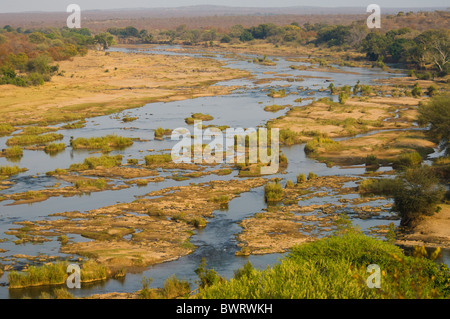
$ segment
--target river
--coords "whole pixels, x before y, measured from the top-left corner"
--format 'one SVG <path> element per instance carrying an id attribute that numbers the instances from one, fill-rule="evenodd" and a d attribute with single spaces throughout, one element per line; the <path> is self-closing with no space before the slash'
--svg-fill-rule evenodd
<path id="1" fill-rule="evenodd" d="M 123 123 L 119 118 L 110 115 L 90 118 L 84 128 L 72 130 L 58 130 L 64 137 L 63 143 L 69 144 L 70 138 L 100 136 L 114 133 L 123 136 L 142 139 L 129 148 L 111 153 L 124 155 L 124 159 L 131 158 L 142 159 L 149 148 L 158 151 L 171 149 L 175 142 L 168 139 L 162 141 L 154 140 L 154 130 L 159 127 L 170 128 L 187 127 L 183 119 L 197 112 L 212 115 L 215 119 L 207 124 L 226 125 L 235 128 L 246 128 L 262 126 L 269 120 L 284 114 L 286 110 L 273 113 L 264 111 L 264 106 L 277 103 L 297 105 L 294 100 L 300 97 L 328 97 L 330 93 L 319 90 L 327 87 L 331 79 L 335 86 L 355 85 L 358 80 L 363 84 L 373 84 L 372 80 L 405 75 L 401 73 L 389 73 L 376 69 L 337 67 L 352 73 L 320 72 L 292 70 L 290 65 L 301 65 L 306 63 L 289 61 L 279 56 L 274 67 L 249 62 L 255 55 L 230 55 L 225 52 L 206 56 L 205 52 L 185 50 L 177 46 L 159 46 L 151 49 L 138 49 L 139 53 L 177 55 L 214 59 L 224 62 L 228 68 L 237 68 L 250 72 L 254 77 L 220 82 L 215 85 L 237 86 L 241 87 L 228 95 L 196 98 L 182 101 L 150 103 L 142 107 L 120 112 L 139 119 L 130 123 Z M 276 263 L 283 254 L 272 254 L 243 257 L 234 256 L 238 249 L 236 235 L 242 230 L 237 223 L 266 208 L 263 187 L 258 187 L 230 201 L 228 211 L 215 211 L 205 228 L 196 232 L 190 241 L 198 247 L 194 253 L 172 261 L 152 266 L 142 273 L 128 274 L 121 280 L 110 280 L 87 285 L 70 292 L 79 297 L 100 293 L 119 292 L 133 292 L 142 288 L 142 276 L 153 278 L 151 287 L 162 287 L 165 280 L 173 274 L 194 284 L 197 278 L 194 271 L 198 266 L 202 257 L 206 257 L 208 267 L 212 267 L 225 278 L 230 278 L 236 270 L 249 261 L 257 268 L 261 269 Z M 153 191 L 172 186 L 179 186 L 215 180 L 227 180 L 237 177 L 234 170 L 231 175 L 223 176 L 208 175 L 185 181 L 176 181 L 169 179 L 142 187 L 132 186 L 125 189 L 92 193 L 81 197 L 52 197 L 45 201 L 26 205 L 8 205 L 11 201 L 0 201 L 0 238 L 10 239 L 0 243 L 0 248 L 8 250 L 0 256 L 12 256 L 16 254 L 66 256 L 59 252 L 60 244 L 56 239 L 42 244 L 14 244 L 15 237 L 4 234 L 9 228 L 17 228 L 14 222 L 55 218 L 48 215 L 69 210 L 86 211 L 118 203 L 130 202 L 141 196 Z M 88 151 L 68 149 L 51 157 L 42 151 L 25 150 L 21 161 L 13 163 L 29 170 L 11 178 L 16 183 L 10 189 L 4 190 L 4 194 L 43 189 L 59 182 L 61 187 L 72 185 L 45 175 L 45 172 L 60 168 L 68 168 L 71 164 L 81 162 L 87 157 L 93 155 Z M 303 144 L 281 148 L 288 159 L 289 164 L 285 174 L 277 176 L 294 181 L 299 172 L 315 172 L 318 176 L 339 175 L 349 176 L 363 174 L 366 168 L 362 166 L 349 168 L 331 167 L 306 157 Z M 43 291 L 51 292 L 52 287 L 42 287 L 9 290 L 7 286 L 7 271 L 0 279 L 0 298 L 38 297 Z M 369 227 L 394 222 L 381 216 L 363 220 L 354 218 L 352 222 L 367 232 Z M 276 100 L 267 96 L 268 89 L 281 87 L 295 93 Z M 309 199 L 304 205 L 325 203 L 337 200 L 330 197 Z M 289 74 L 283 79 L 258 85 L 254 80 L 279 77 L 275 74 Z M 133 53 L 136 49 L 113 48 L 109 50 Z M 27 261 L 17 259 L 14 268 L 20 269 Z M 11 165 L 7 159 L 0 157 L 0 165 Z M 5 149 L 6 136 L 0 139 L 0 147 Z M 304 75 L 304 81 L 296 83 L 295 78 Z M 173 172 L 160 172 L 160 176 L 170 176 Z M 69 236 L 78 240 L 88 240 L 79 236 Z M 444 251 L 444 260 L 448 261 L 448 252 Z M 299 85 L 308 90 L 298 92 Z M 381 205 L 389 201 L 375 203 Z M 274 76 L 266 73 L 275 72 Z M 299 105 L 310 103 L 306 101 Z"/>

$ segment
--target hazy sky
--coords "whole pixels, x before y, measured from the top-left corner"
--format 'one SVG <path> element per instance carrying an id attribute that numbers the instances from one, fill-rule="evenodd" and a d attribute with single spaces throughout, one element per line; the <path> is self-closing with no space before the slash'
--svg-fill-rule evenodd
<path id="1" fill-rule="evenodd" d="M 68 5 L 72 3 L 79 4 L 82 10 L 101 9 L 152 7 L 171 7 L 210 4 L 215 5 L 240 6 L 259 7 L 275 7 L 298 6 L 347 7 L 345 6 L 365 7 L 370 4 L 373 3 L 386 7 L 407 8 L 416 7 L 446 7 L 450 5 L 448 0 L 367 0 L 363 1 L 353 0 L 243 0 L 229 0 L 227 1 L 219 0 L 130 0 L 0 0 L 0 12 L 49 11 L 58 11 L 65 12 Z"/>

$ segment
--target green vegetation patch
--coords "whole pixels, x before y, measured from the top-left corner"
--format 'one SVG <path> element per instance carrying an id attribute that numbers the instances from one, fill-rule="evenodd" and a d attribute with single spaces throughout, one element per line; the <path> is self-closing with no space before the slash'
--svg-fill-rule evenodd
<path id="1" fill-rule="evenodd" d="M 267 112 L 277 112 L 284 109 L 288 107 L 290 107 L 290 105 L 279 105 L 275 104 L 273 105 L 267 106 L 263 109 Z"/>
<path id="2" fill-rule="evenodd" d="M 73 149 L 97 149 L 108 150 L 112 148 L 119 149 L 127 147 L 133 145 L 133 139 L 120 136 L 113 134 L 102 137 L 81 138 L 77 138 L 71 141 L 71 146 L 72 144 Z"/>
<path id="3" fill-rule="evenodd" d="M 14 136 L 8 139 L 6 143 L 7 146 L 20 145 L 24 146 L 26 145 L 43 144 L 54 141 L 63 139 L 64 136 L 62 134 L 52 133 L 48 133 L 50 134 L 38 135 L 20 135 Z"/>
<path id="4" fill-rule="evenodd" d="M 115 167 L 120 165 L 122 161 L 122 156 L 121 154 L 113 156 L 103 155 L 99 157 L 89 157 L 85 159 L 83 163 L 73 164 L 70 166 L 69 170 L 76 171 L 91 169 L 94 169 L 99 167 L 108 168 Z"/>
<path id="5" fill-rule="evenodd" d="M 19 173 L 27 171 L 27 169 L 25 168 L 19 168 L 19 167 L 15 165 L 16 166 L 0 166 L 0 176 L 10 176 L 19 174 Z"/>
<path id="6" fill-rule="evenodd" d="M 207 281 L 205 285 L 201 286 L 196 298 L 215 299 L 330 299 L 429 298 L 448 298 L 450 277 L 448 267 L 444 265 L 439 266 L 431 260 L 419 255 L 413 256 L 406 256 L 400 248 L 386 242 L 365 236 L 361 233 L 349 232 L 342 235 L 332 237 L 301 245 L 295 246 L 290 254 L 282 259 L 280 263 L 274 266 L 261 270 L 254 269 L 250 263 L 235 272 L 235 276 L 228 281 L 216 279 Z M 370 274 L 366 270 L 371 263 L 380 266 L 381 289 L 372 289 L 367 286 L 367 280 Z"/>
<path id="7" fill-rule="evenodd" d="M 144 157 L 144 158 L 146 165 L 158 164 L 171 162 L 172 160 L 171 155 L 169 154 L 157 154 L 153 155 L 148 155 Z"/>

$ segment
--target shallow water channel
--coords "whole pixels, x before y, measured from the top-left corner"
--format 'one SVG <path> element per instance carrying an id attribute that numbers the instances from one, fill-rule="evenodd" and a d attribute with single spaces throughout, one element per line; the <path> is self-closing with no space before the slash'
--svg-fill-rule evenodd
<path id="1" fill-rule="evenodd" d="M 216 53 L 205 58 L 205 52 L 186 51 L 176 46 L 161 46 L 150 49 L 132 49 L 112 48 L 117 51 L 189 56 L 200 58 L 216 59 L 226 63 L 226 67 L 243 69 L 250 72 L 254 77 L 221 82 L 215 85 L 240 86 L 229 95 L 197 98 L 182 101 L 151 103 L 142 107 L 125 111 L 117 117 L 113 115 L 103 116 L 88 119 L 86 127 L 79 129 L 57 131 L 65 136 L 63 142 L 69 145 L 70 138 L 100 136 L 114 133 L 123 136 L 142 139 L 122 151 L 112 151 L 111 155 L 122 154 L 125 162 L 128 157 L 142 159 L 150 148 L 155 152 L 171 149 L 175 142 L 168 139 L 161 141 L 154 139 L 154 130 L 159 127 L 174 129 L 180 127 L 186 127 L 192 131 L 192 127 L 185 124 L 184 119 L 197 112 L 213 115 L 214 119 L 206 124 L 227 125 L 233 128 L 255 128 L 285 113 L 286 109 L 275 113 L 264 111 L 264 107 L 273 104 L 303 105 L 311 102 L 307 101 L 300 104 L 293 101 L 300 97 L 319 97 L 329 96 L 328 92 L 318 90 L 327 87 L 332 80 L 335 86 L 354 85 L 359 80 L 364 84 L 373 84 L 372 80 L 404 75 L 400 73 L 389 73 L 376 69 L 338 67 L 353 73 L 319 72 L 294 70 L 289 67 L 306 63 L 292 62 L 279 57 L 275 66 L 266 66 L 249 62 L 255 55 L 230 55 L 226 53 Z M 241 230 L 238 223 L 244 219 L 250 217 L 266 208 L 264 200 L 263 188 L 259 187 L 241 195 L 230 202 L 227 211 L 215 211 L 204 229 L 197 230 L 191 241 L 197 248 L 194 253 L 178 259 L 149 267 L 142 273 L 128 273 L 124 280 L 112 280 L 86 285 L 80 289 L 70 291 L 76 296 L 86 296 L 99 293 L 118 292 L 134 292 L 142 288 L 141 280 L 144 275 L 153 279 L 151 287 L 161 287 L 164 281 L 173 274 L 194 284 L 197 277 L 194 271 L 198 266 L 202 257 L 206 257 L 208 268 L 212 267 L 221 275 L 227 278 L 233 277 L 233 272 L 249 261 L 257 268 L 264 268 L 277 262 L 283 254 L 271 254 L 236 258 L 237 245 L 236 236 Z M 41 244 L 14 244 L 15 237 L 3 233 L 11 228 L 18 228 L 13 223 L 18 221 L 50 219 L 50 214 L 77 210 L 81 212 L 119 203 L 131 202 L 137 197 L 166 187 L 186 185 L 214 180 L 227 180 L 236 178 L 237 171 L 225 176 L 209 175 L 183 181 L 168 179 L 142 187 L 132 185 L 128 188 L 114 191 L 95 192 L 88 195 L 69 197 L 52 197 L 42 202 L 22 205 L 9 205 L 11 201 L 0 202 L 0 238 L 9 239 L 0 243 L 0 249 L 7 250 L 0 257 L 7 257 L 19 254 L 35 256 L 41 254 L 55 256 L 67 256 L 59 253 L 60 243 L 57 239 Z M 44 189 L 58 183 L 63 187 L 71 184 L 46 176 L 45 172 L 60 168 L 68 168 L 71 164 L 81 162 L 93 153 L 88 151 L 75 151 L 68 147 L 65 151 L 51 156 L 42 151 L 25 150 L 20 162 L 10 163 L 6 158 L 0 158 L 0 165 L 18 165 L 29 170 L 12 178 L 16 185 L 1 192 L 5 194 Z M 329 168 L 325 164 L 306 158 L 303 144 L 282 148 L 282 152 L 287 156 L 289 165 L 284 174 L 271 176 L 295 180 L 298 173 L 313 172 L 320 176 L 335 175 L 357 175 L 365 173 L 365 167 L 340 168 L 336 166 Z M 52 291 L 48 286 L 24 289 L 10 289 L 6 286 L 7 276 L 6 272 L 0 279 L 0 298 L 38 297 L 43 291 Z M 398 221 L 385 219 L 381 215 L 375 218 L 351 220 L 367 233 L 369 227 L 388 224 L 393 222 L 397 225 Z M 288 92 L 298 92 L 276 100 L 267 96 L 268 90 L 282 87 Z M 321 204 L 338 200 L 331 197 L 319 197 L 304 201 L 304 205 Z M 124 123 L 120 120 L 125 114 L 139 118 L 132 123 Z M 255 80 L 276 78 L 286 79 L 256 85 Z M 21 269 L 27 260 L 15 259 L 14 269 Z M 89 239 L 69 234 L 69 238 L 80 241 Z M 174 171 L 160 171 L 160 176 L 171 176 Z M 0 147 L 5 149 L 6 136 L 0 139 Z M 302 82 L 296 82 L 295 77 L 306 76 Z M 298 91 L 298 86 L 303 86 L 306 91 Z M 273 71 L 277 74 L 266 74 Z M 385 202 L 372 204 L 381 205 Z"/>

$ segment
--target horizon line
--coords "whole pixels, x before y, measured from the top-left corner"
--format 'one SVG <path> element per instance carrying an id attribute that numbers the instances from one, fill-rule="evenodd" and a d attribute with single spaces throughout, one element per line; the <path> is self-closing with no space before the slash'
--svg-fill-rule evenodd
<path id="1" fill-rule="evenodd" d="M 99 9 L 86 9 L 82 11 L 86 12 L 111 11 L 126 10 L 130 11 L 135 10 L 144 10 L 179 9 L 201 7 L 221 8 L 238 9 L 278 9 L 307 8 L 309 9 L 313 8 L 322 9 L 355 9 L 364 8 L 368 7 L 364 5 L 358 6 L 319 6 L 321 5 L 313 6 L 302 5 L 296 6 L 284 6 L 280 7 L 268 6 L 237 6 L 217 5 L 200 4 L 196 5 L 165 7 L 131 7 Z M 425 9 L 436 10 L 441 9 L 446 11 L 450 9 L 450 7 L 438 6 L 415 6 L 409 7 L 385 6 L 380 7 L 392 10 L 396 9 L 401 11 L 406 10 L 416 10 Z M 34 10 L 30 11 L 0 11 L 0 14 L 4 14 L 8 13 L 17 14 L 24 13 L 22 14 L 37 13 L 68 13 L 64 11 Z"/>

